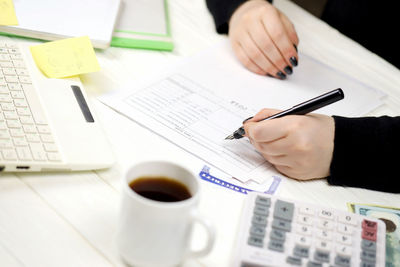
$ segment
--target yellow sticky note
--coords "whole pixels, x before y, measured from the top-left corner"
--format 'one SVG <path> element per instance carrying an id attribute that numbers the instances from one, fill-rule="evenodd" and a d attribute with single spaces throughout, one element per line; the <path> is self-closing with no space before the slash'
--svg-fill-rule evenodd
<path id="1" fill-rule="evenodd" d="M 86 73 L 94 72 L 100 70 L 100 68 L 92 45 L 90 39 L 86 36 L 82 37 L 78 37 L 49 42 L 35 46 L 30 47 L 31 52 L 36 64 L 43 74 L 50 78 L 60 78 L 73 76 Z"/>
<path id="2" fill-rule="evenodd" d="M 18 23 L 14 7 L 12 0 L 0 0 L 0 25 L 18 25 Z"/>

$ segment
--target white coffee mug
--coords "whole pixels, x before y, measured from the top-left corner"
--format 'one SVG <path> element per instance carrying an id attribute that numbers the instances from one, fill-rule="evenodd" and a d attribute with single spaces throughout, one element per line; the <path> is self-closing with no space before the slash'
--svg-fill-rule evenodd
<path id="1" fill-rule="evenodd" d="M 194 174 L 186 169 L 174 163 L 162 161 L 147 161 L 135 165 L 129 168 L 123 180 L 122 198 L 119 221 L 117 236 L 116 237 L 118 249 L 124 261 L 129 264 L 135 266 L 157 267 L 164 266 L 175 266 L 181 263 L 185 258 L 205 256 L 211 251 L 215 238 L 215 230 L 211 223 L 202 217 L 199 216 L 196 208 L 199 201 L 199 184 L 198 180 Z M 133 180 L 145 176 L 164 176 L 172 178 L 184 184 L 189 190 L 191 197 L 185 200 L 174 202 L 162 202 L 143 197 L 131 189 L 129 185 Z M 194 223 L 198 223 L 204 227 L 208 236 L 207 242 L 203 248 L 195 251 L 189 248 L 192 230 Z"/>

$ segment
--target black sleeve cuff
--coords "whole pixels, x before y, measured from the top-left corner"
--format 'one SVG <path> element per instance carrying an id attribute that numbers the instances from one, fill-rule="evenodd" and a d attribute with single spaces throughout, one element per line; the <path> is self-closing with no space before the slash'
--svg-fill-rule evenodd
<path id="1" fill-rule="evenodd" d="M 398 173 L 398 159 L 397 152 L 400 148 L 400 117 L 390 117 L 386 116 L 380 117 L 344 118 L 346 117 L 333 116 L 335 123 L 334 151 L 330 169 L 330 175 L 328 178 L 328 183 L 335 185 L 358 187 L 389 192 L 400 192 L 400 187 L 396 187 L 396 181 L 400 181 Z"/>
<path id="2" fill-rule="evenodd" d="M 216 28 L 216 31 L 221 34 L 227 34 L 229 30 L 229 21 L 232 15 L 237 8 L 243 3 L 247 1 L 248 0 L 207 0 L 206 2 L 208 8 L 214 19 L 215 24 Z M 272 0 L 266 0 L 271 3 L 272 3 Z"/>

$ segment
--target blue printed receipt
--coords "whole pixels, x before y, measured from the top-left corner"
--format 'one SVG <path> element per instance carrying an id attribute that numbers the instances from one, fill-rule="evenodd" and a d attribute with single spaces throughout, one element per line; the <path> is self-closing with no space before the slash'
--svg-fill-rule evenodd
<path id="1" fill-rule="evenodd" d="M 203 180 L 222 187 L 244 194 L 254 191 L 272 195 L 276 193 L 279 187 L 282 182 L 282 178 L 273 174 L 272 179 L 268 179 L 265 183 L 261 184 L 253 182 L 242 183 L 233 178 L 229 178 L 226 174 L 224 178 L 218 178 L 210 173 L 210 167 L 204 165 L 199 174 L 199 177 Z M 219 177 L 223 177 L 222 174 L 218 174 Z M 243 187 L 244 184 L 247 187 Z"/>

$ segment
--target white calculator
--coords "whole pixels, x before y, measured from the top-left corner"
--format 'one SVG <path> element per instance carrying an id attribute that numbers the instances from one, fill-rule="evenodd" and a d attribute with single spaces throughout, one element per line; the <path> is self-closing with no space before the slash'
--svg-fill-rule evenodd
<path id="1" fill-rule="evenodd" d="M 239 228 L 231 266 L 236 267 L 292 266 L 323 267 L 323 266 L 360 267 L 385 266 L 385 246 L 386 226 L 382 221 L 372 218 L 344 211 L 277 197 L 259 193 L 250 193 L 246 198 Z"/>

